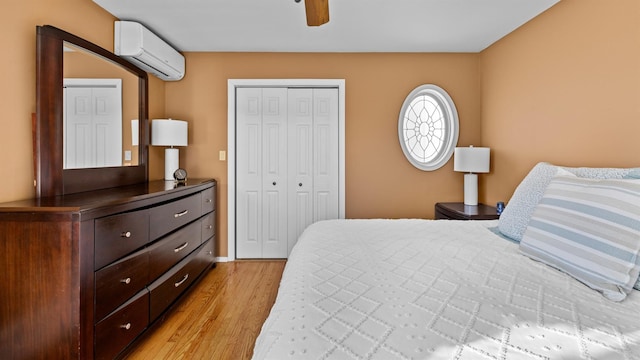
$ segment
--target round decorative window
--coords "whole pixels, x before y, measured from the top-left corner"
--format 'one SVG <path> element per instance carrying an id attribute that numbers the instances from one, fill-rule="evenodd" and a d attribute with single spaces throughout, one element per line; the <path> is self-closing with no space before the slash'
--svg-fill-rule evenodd
<path id="1" fill-rule="evenodd" d="M 426 171 L 436 170 L 444 165 L 451 157 L 458 139 L 459 123 L 457 111 L 452 99 L 445 90 L 435 85 L 429 84 L 419 86 L 408 95 L 403 104 L 399 115 L 398 128 L 399 141 L 404 154 L 411 163 L 419 169 Z"/>

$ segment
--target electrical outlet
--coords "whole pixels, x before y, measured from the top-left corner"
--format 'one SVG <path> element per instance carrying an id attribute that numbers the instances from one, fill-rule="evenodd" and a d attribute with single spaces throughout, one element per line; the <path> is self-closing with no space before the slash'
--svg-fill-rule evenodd
<path id="1" fill-rule="evenodd" d="M 219 160 L 221 161 L 225 161 L 226 159 L 226 151 L 222 150 L 220 151 L 219 152 Z"/>

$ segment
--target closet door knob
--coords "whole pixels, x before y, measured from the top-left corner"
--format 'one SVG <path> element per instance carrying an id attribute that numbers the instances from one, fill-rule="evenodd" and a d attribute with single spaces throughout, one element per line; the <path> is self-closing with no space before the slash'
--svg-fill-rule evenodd
<path id="1" fill-rule="evenodd" d="M 302 187 L 303 184 L 301 183 L 297 184 L 300 186 L 298 187 Z"/>
<path id="2" fill-rule="evenodd" d="M 273 184 L 274 187 L 276 184 L 275 180 L 272 184 Z"/>

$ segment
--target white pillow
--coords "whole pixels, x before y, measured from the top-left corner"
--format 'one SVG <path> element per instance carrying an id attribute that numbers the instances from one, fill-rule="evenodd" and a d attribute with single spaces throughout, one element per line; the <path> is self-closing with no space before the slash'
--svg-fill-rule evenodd
<path id="1" fill-rule="evenodd" d="M 517 187 L 500 216 L 498 226 L 499 231 L 504 235 L 516 241 L 521 240 L 534 209 L 542 197 L 547 186 L 551 180 L 557 173 L 560 168 L 545 162 L 541 162 L 534 166 Z"/>

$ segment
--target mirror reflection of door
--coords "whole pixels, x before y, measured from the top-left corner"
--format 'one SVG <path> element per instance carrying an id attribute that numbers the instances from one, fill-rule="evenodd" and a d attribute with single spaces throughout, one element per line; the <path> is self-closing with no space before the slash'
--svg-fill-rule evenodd
<path id="1" fill-rule="evenodd" d="M 122 166 L 122 79 L 64 79 L 64 132 L 65 143 L 63 156 L 65 169 Z"/>

